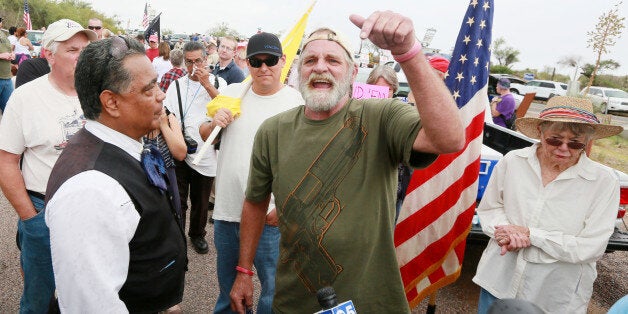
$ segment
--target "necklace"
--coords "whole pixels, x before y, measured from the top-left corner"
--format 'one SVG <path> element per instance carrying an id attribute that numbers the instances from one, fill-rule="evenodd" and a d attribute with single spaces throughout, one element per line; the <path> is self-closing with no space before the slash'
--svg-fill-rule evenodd
<path id="1" fill-rule="evenodd" d="M 198 85 L 196 90 L 191 100 L 188 103 L 188 98 L 189 90 L 191 85 L 191 81 L 188 75 L 187 80 L 186 94 L 185 101 L 185 106 L 184 113 L 182 113 L 182 119 L 186 115 L 192 105 L 194 101 L 197 96 L 201 86 L 200 82 L 197 83 L 200 85 Z"/>

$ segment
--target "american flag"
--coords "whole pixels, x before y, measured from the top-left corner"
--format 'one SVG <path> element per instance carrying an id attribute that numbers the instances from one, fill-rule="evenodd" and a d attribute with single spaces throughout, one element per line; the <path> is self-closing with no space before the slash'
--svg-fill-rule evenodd
<path id="1" fill-rule="evenodd" d="M 459 277 L 465 250 L 465 240 L 470 228 L 475 208 L 484 117 L 484 111 L 487 105 L 487 86 L 489 69 L 492 20 L 493 16 L 493 0 L 472 0 L 465 15 L 446 76 L 445 82 L 452 94 L 460 110 L 463 122 L 466 128 L 466 147 L 460 152 L 441 156 L 428 168 L 421 170 L 415 170 L 411 179 L 395 230 L 395 243 L 398 261 L 407 299 L 411 307 L 415 307 L 426 297 L 440 288 L 453 282 Z"/>
<path id="2" fill-rule="evenodd" d="M 145 3 L 144 13 L 142 23 L 142 28 L 147 28 L 149 24 L 149 18 L 148 14 L 147 3 Z"/>
<path id="3" fill-rule="evenodd" d="M 32 25 L 30 16 L 28 3 L 27 0 L 25 0 L 24 3 L 24 8 L 23 19 L 25 26 L 26 30 L 32 30 Z"/>

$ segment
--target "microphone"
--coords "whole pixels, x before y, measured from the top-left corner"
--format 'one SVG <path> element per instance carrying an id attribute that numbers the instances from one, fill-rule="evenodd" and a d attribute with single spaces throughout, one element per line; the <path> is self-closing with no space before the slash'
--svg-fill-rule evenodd
<path id="1" fill-rule="evenodd" d="M 334 289 L 330 286 L 327 286 L 322 288 L 317 291 L 317 298 L 319 303 L 323 310 L 330 309 L 338 305 L 336 294 Z"/>
<path id="2" fill-rule="evenodd" d="M 355 306 L 351 300 L 338 304 L 337 297 L 335 291 L 332 286 L 327 286 L 322 288 L 317 291 L 317 298 L 322 310 L 314 314 L 356 314 Z"/>

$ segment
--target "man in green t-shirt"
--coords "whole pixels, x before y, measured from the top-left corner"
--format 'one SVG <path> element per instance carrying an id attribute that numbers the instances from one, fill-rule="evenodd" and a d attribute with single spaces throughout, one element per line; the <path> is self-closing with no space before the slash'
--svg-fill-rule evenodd
<path id="1" fill-rule="evenodd" d="M 332 29 L 324 28 L 314 31 L 304 42 L 298 65 L 300 80 L 299 88 L 306 104 L 268 119 L 258 129 L 251 158 L 251 166 L 241 222 L 240 256 L 236 281 L 231 292 L 232 308 L 242 313 L 253 304 L 252 264 L 258 239 L 264 225 L 266 209 L 271 192 L 275 195 L 281 233 L 280 254 L 276 277 L 276 288 L 273 309 L 276 313 L 311 313 L 320 310 L 315 292 L 326 286 L 334 287 L 339 302 L 352 300 L 357 312 L 405 313 L 409 311 L 396 259 L 393 238 L 395 211 L 396 170 L 400 162 L 418 168 L 428 166 L 439 154 L 456 152 L 464 146 L 463 127 L 454 100 L 442 81 L 434 72 L 422 53 L 410 19 L 390 11 L 374 13 L 366 19 L 354 14 L 349 19 L 361 29 L 361 38 L 368 38 L 380 48 L 390 50 L 406 74 L 412 91 L 417 95 L 416 108 L 392 99 L 360 100 L 351 99 L 351 85 L 357 73 L 357 66 L 347 45 Z"/>
<path id="2" fill-rule="evenodd" d="M 11 67 L 11 61 L 15 58 L 15 54 L 12 51 L 11 43 L 7 37 L 7 33 L 2 28 L 3 23 L 2 22 L 3 20 L 0 16 L 0 112 L 4 112 L 6 104 L 8 100 L 14 89 L 13 87 Z"/>

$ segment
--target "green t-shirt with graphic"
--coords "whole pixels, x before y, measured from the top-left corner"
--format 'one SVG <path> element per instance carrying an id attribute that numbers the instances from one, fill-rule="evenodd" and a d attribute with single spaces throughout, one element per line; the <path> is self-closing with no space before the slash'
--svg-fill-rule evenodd
<path id="1" fill-rule="evenodd" d="M 311 313 L 320 310 L 315 291 L 325 286 L 333 286 L 339 302 L 352 300 L 358 312 L 409 313 L 395 254 L 393 238 L 398 163 L 403 162 L 414 167 L 425 167 L 435 159 L 437 155 L 413 153 L 412 164 L 410 160 L 413 143 L 421 126 L 416 108 L 393 99 L 351 100 L 337 113 L 324 121 L 316 121 L 306 118 L 302 106 L 270 118 L 263 123 L 256 136 L 251 161 L 251 168 L 246 195 L 248 200 L 259 203 L 272 191 L 275 197 L 280 223 L 281 238 L 279 262 L 277 268 L 275 297 L 273 307 L 276 313 Z"/>

